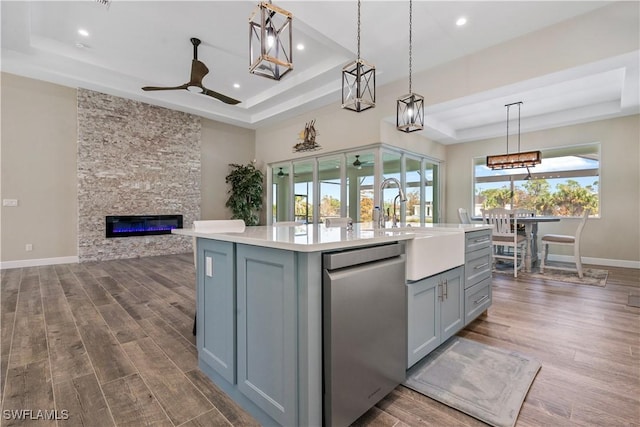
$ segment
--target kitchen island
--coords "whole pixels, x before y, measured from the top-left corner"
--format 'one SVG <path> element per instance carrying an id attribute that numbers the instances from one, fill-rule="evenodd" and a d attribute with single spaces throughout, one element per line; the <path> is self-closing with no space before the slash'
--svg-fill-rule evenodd
<path id="1" fill-rule="evenodd" d="M 465 235 L 488 227 L 475 225 L 439 225 L 427 227 L 372 229 L 369 224 L 355 224 L 352 231 L 342 228 L 328 228 L 323 225 L 306 225 L 291 227 L 247 227 L 243 233 L 206 233 L 183 229 L 172 232 L 197 238 L 197 340 L 200 368 L 224 391 L 265 425 L 297 425 L 320 426 L 323 421 L 323 270 L 322 255 L 331 252 L 388 245 L 396 243 L 406 244 L 411 241 L 440 233 L 453 233 Z M 442 254 L 417 254 L 415 250 L 408 257 L 424 256 L 425 263 Z M 354 307 L 354 316 L 358 316 L 358 307 Z"/>

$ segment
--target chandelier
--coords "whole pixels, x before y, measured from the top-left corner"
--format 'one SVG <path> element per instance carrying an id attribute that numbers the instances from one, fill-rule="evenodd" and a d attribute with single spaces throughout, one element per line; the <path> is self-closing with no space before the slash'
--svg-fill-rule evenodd
<path id="1" fill-rule="evenodd" d="M 250 73 L 276 80 L 280 80 L 286 74 L 293 69 L 292 53 L 292 21 L 293 15 L 289 12 L 272 4 L 271 0 L 261 2 L 249 18 L 250 46 Z"/>
<path id="2" fill-rule="evenodd" d="M 507 132 L 506 136 L 507 148 L 507 154 L 491 155 L 486 157 L 486 166 L 494 170 L 521 168 L 529 168 L 541 163 L 541 151 L 520 152 L 520 127 L 521 117 L 520 113 L 522 102 L 514 102 L 516 103 L 506 104 L 505 106 L 507 110 Z M 518 105 L 518 152 L 509 154 L 509 110 L 513 105 Z"/>
<path id="3" fill-rule="evenodd" d="M 412 92 L 412 1 L 410 0 L 409 5 L 409 93 L 397 99 L 397 107 L 396 126 L 398 130 L 408 133 L 424 129 L 424 97 Z"/>
<path id="4" fill-rule="evenodd" d="M 359 112 L 375 107 L 375 66 L 369 64 L 360 57 L 360 29 L 361 25 L 360 10 L 360 0 L 358 0 L 357 31 L 357 59 L 344 67 L 342 71 L 342 108 L 354 111 Z"/>

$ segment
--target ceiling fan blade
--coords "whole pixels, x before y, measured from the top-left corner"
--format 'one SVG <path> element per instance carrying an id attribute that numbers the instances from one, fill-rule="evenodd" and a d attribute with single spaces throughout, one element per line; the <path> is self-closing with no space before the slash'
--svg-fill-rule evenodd
<path id="1" fill-rule="evenodd" d="M 203 87 L 203 94 L 217 99 L 223 102 L 228 104 L 235 105 L 241 102 L 241 101 L 232 98 L 214 91 L 207 89 Z"/>
<path id="2" fill-rule="evenodd" d="M 194 57 L 192 61 L 191 76 L 189 82 L 179 86 L 171 87 L 162 87 L 148 86 L 142 87 L 142 90 L 147 91 L 179 90 L 184 89 L 194 92 L 198 92 L 219 100 L 227 104 L 235 105 L 241 102 L 240 101 L 206 88 L 202 84 L 202 80 L 209 72 L 209 70 L 205 64 L 197 59 L 197 49 L 201 41 L 196 38 L 190 38 L 194 48 Z M 201 93 L 198 89 L 202 89 Z"/>
<path id="3" fill-rule="evenodd" d="M 191 76 L 190 83 L 191 83 L 197 86 L 202 84 L 202 79 L 208 74 L 209 70 L 205 64 L 198 60 L 192 60 Z"/>
<path id="4" fill-rule="evenodd" d="M 172 87 L 162 87 L 148 86 L 142 87 L 142 90 L 147 91 L 155 91 L 168 90 L 172 90 L 187 89 L 188 85 L 189 84 L 183 84 L 183 85 Z"/>

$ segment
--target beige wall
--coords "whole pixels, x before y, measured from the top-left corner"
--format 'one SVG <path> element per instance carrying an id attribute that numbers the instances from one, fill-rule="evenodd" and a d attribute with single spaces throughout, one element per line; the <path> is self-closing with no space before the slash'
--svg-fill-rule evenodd
<path id="1" fill-rule="evenodd" d="M 232 214 L 225 204 L 228 197 L 228 186 L 225 182 L 225 178 L 230 172 L 229 163 L 246 164 L 255 158 L 255 131 L 221 123 L 206 119 L 201 119 L 202 127 L 201 154 L 202 170 L 201 186 L 202 192 L 201 219 L 230 219 Z"/>
<path id="2" fill-rule="evenodd" d="M 78 256 L 77 137 L 77 90 L 28 78 L 1 73 L 1 87 L 1 198 L 19 199 L 19 207 L 2 207 L 0 230 L 1 249 L 0 263 Z M 201 219 L 229 219 L 232 215 L 225 206 L 227 186 L 224 178 L 229 172 L 228 163 L 247 163 L 255 158 L 254 145 L 255 131 L 249 130 L 201 118 L 202 123 L 201 146 L 202 175 L 201 188 Z M 25 252 L 27 242 L 33 245 L 33 252 Z"/>
<path id="3" fill-rule="evenodd" d="M 612 119 L 522 134 L 522 143 L 526 150 L 532 150 L 601 142 L 601 167 L 600 186 L 601 218 L 589 220 L 582 235 L 582 255 L 589 258 L 624 260 L 640 262 L 640 115 L 635 115 L 622 118 Z M 504 153 L 505 141 L 504 137 L 449 146 L 447 151 L 446 198 L 446 221 L 458 223 L 457 208 L 463 207 L 471 210 L 473 195 L 472 158 L 485 156 L 489 153 Z M 540 224 L 539 234 L 550 233 L 573 234 L 577 226 L 577 219 L 565 219 L 558 223 Z M 556 253 L 570 253 L 554 249 Z"/>
<path id="4" fill-rule="evenodd" d="M 77 256 L 76 119 L 77 115 L 76 90 L 9 74 L 1 73 L 1 80 L 1 183 L 2 199 L 19 199 L 19 207 L 2 207 L 1 240 L 1 261 L 63 257 Z M 33 252 L 26 252 L 24 246 L 29 243 L 33 245 Z"/>

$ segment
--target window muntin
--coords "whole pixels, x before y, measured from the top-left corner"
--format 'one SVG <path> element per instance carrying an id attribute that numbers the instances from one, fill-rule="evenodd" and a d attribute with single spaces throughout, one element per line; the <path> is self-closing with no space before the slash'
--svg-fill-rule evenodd
<path id="1" fill-rule="evenodd" d="M 439 220 L 438 214 L 439 210 L 439 203 L 438 192 L 439 180 L 438 165 L 434 163 L 425 162 L 424 173 L 423 171 L 424 181 L 425 223 L 437 223 Z"/>
<path id="2" fill-rule="evenodd" d="M 530 169 L 530 180 L 527 169 L 491 170 L 485 166 L 486 157 L 474 158 L 474 216 L 481 216 L 480 209 L 498 207 L 531 209 L 540 215 L 571 217 L 580 216 L 585 209 L 590 209 L 592 216 L 599 216 L 600 143 L 542 150 L 542 163 Z"/>

